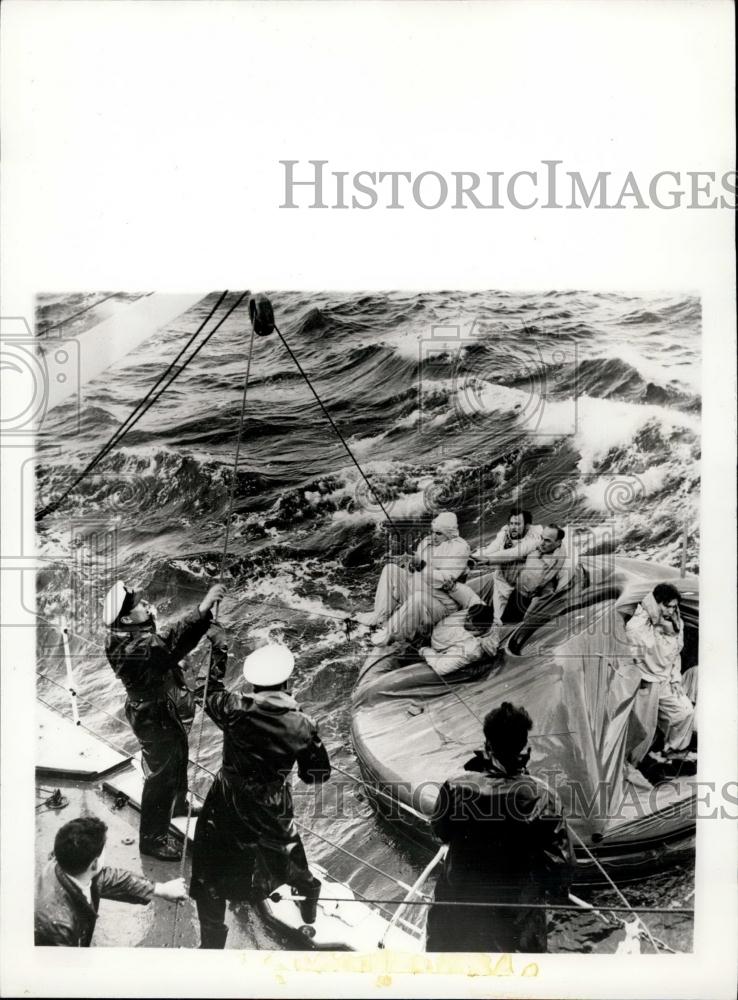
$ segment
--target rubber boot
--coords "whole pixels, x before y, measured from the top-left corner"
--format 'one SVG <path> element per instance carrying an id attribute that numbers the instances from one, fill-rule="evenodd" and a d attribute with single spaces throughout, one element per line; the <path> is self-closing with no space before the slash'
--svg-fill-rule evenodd
<path id="1" fill-rule="evenodd" d="M 224 949 L 228 933 L 228 928 L 224 925 L 205 923 L 201 925 L 201 949 Z"/>
<path id="2" fill-rule="evenodd" d="M 322 884 L 318 879 L 314 884 L 303 890 L 301 894 L 307 898 L 298 902 L 299 907 L 302 920 L 306 924 L 314 924 L 317 916 L 317 906 Z"/>

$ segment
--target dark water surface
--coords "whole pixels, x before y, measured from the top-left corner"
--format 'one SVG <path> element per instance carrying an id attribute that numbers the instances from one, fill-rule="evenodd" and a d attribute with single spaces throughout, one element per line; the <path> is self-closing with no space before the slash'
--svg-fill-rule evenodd
<path id="1" fill-rule="evenodd" d="M 302 293 L 271 293 L 278 323 L 395 523 L 416 528 L 440 507 L 453 507 L 471 546 L 496 532 L 511 501 L 531 508 L 535 519 L 566 524 L 580 552 L 607 551 L 679 566 L 685 530 L 687 569 L 698 571 L 700 419 L 700 307 L 697 299 L 670 295 L 638 296 L 591 292 Z M 357 775 L 350 739 L 349 694 L 367 646 L 344 635 L 343 616 L 354 607 L 367 608 L 388 537 L 379 503 L 362 481 L 277 337 L 256 340 L 226 568 L 229 593 L 220 612 L 231 633 L 234 682 L 244 655 L 269 636 L 285 640 L 299 657 L 294 693 L 318 722 L 335 764 Z M 38 581 L 38 611 L 49 620 L 65 612 L 85 641 L 102 641 L 95 610 L 106 587 L 118 576 L 145 584 L 164 621 L 197 601 L 219 568 L 249 337 L 247 316 L 239 309 L 119 446 L 40 529 L 39 549 L 47 564 Z M 84 406 L 66 405 L 49 414 L 39 452 L 37 506 L 54 499 L 135 406 L 216 301 L 211 295 L 86 388 Z M 306 833 L 309 854 L 361 893 L 395 899 L 402 892 L 339 847 L 409 883 L 429 860 L 428 848 L 411 842 L 375 815 L 359 786 L 338 772 L 323 795 L 295 784 L 299 817 L 336 847 Z M 101 710 L 82 704 L 87 723 L 119 743 L 136 748 L 122 716 L 123 693 L 99 650 L 77 639 L 74 645 L 78 690 Z M 95 307 L 100 295 L 46 296 L 39 301 L 39 330 L 92 305 L 63 330 L 81 336 L 133 297 L 116 296 Z M 557 951 L 613 951 L 624 933 L 588 916 L 554 916 L 550 946 Z M 690 906 L 694 869 L 689 865 L 624 888 L 631 903 Z M 650 917 L 652 931 L 678 951 L 691 948 L 691 922 L 678 915 Z M 39 629 L 39 669 L 58 681 L 64 676 L 55 634 Z M 217 770 L 221 738 L 207 723 L 200 763 Z M 115 565 L 94 539 L 114 521 L 116 528 Z M 39 697 L 63 707 L 67 697 L 48 681 L 39 680 Z M 614 894 L 595 890 L 592 900 L 616 903 Z M 204 655 L 200 649 L 190 659 L 193 673 Z"/>

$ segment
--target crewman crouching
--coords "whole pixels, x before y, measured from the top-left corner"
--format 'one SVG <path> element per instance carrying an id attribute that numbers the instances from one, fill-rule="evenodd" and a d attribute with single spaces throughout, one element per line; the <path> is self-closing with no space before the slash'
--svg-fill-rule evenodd
<path id="1" fill-rule="evenodd" d="M 163 883 L 155 883 L 130 871 L 107 867 L 103 859 L 108 826 L 95 816 L 82 816 L 63 825 L 56 834 L 54 845 L 54 859 L 43 869 L 37 880 L 35 898 L 35 945 L 43 946 L 89 947 L 93 936 L 101 898 L 146 905 L 156 896 L 171 901 L 186 899 L 186 889 L 182 877 Z"/>
<path id="2" fill-rule="evenodd" d="M 283 883 L 308 899 L 298 903 L 304 923 L 314 923 L 321 883 L 310 871 L 301 839 L 295 827 L 292 796 L 287 779 L 296 762 L 300 779 L 309 784 L 325 782 L 330 776 L 330 763 L 315 724 L 302 710 L 286 688 L 294 667 L 294 657 L 288 648 L 274 643 L 257 649 L 244 661 L 243 677 L 254 688 L 251 693 L 226 690 L 224 683 L 227 660 L 227 644 L 224 630 L 214 622 L 208 634 L 213 645 L 205 710 L 224 733 L 222 766 L 209 791 L 198 821 L 194 843 L 190 896 L 195 899 L 201 927 L 201 948 L 224 948 L 228 930 L 224 922 L 226 901 L 260 902 Z"/>

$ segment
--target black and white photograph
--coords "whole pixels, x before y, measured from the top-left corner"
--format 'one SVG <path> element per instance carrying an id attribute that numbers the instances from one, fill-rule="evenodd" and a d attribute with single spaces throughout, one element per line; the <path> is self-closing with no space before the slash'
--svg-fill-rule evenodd
<path id="1" fill-rule="evenodd" d="M 689 952 L 692 948 L 699 638 L 701 302 L 690 295 L 482 291 L 469 293 L 210 293 L 161 326 L 158 319 L 184 307 L 180 296 L 119 294 L 39 295 L 35 323 L 43 353 L 116 360 L 86 383 L 65 380 L 43 418 L 37 458 L 36 522 L 44 569 L 37 577 L 38 657 L 37 859 L 41 866 L 34 922 L 36 945 L 580 953 Z"/>
<path id="2" fill-rule="evenodd" d="M 5 0 L 0 28 L 0 383 L 0 995 L 8 997 L 274 998 L 732 1000 L 736 993 L 738 922 L 738 686 L 736 526 L 735 7 L 727 0 L 125 0 Z"/>

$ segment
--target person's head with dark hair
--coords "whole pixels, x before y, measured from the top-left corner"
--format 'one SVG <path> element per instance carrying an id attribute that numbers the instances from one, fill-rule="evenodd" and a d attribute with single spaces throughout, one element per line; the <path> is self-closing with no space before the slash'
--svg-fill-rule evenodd
<path id="1" fill-rule="evenodd" d="M 482 603 L 477 603 L 468 608 L 464 624 L 465 630 L 475 635 L 480 636 L 487 632 L 494 623 L 494 609 L 489 605 Z"/>
<path id="2" fill-rule="evenodd" d="M 656 585 L 652 592 L 653 599 L 660 608 L 662 619 L 666 619 L 678 632 L 680 626 L 679 613 L 680 595 L 678 589 L 670 583 L 663 582 Z"/>
<path id="3" fill-rule="evenodd" d="M 508 516 L 508 533 L 510 538 L 515 540 L 523 537 L 528 527 L 532 522 L 532 515 L 530 511 L 518 507 L 510 509 Z"/>
<path id="4" fill-rule="evenodd" d="M 69 875 L 76 877 L 83 875 L 96 863 L 95 869 L 100 867 L 99 862 L 105 846 L 107 830 L 107 825 L 95 816 L 83 816 L 67 822 L 57 832 L 54 844 L 54 855 L 58 864 Z"/>
<path id="5" fill-rule="evenodd" d="M 499 707 L 490 711 L 484 719 L 483 728 L 487 753 L 493 756 L 509 770 L 518 769 L 528 761 L 524 752 L 528 742 L 528 735 L 532 727 L 532 721 L 526 710 L 509 702 L 503 702 Z"/>
<path id="6" fill-rule="evenodd" d="M 678 605 L 680 598 L 680 593 L 676 587 L 669 583 L 664 582 L 656 585 L 653 590 L 653 597 L 658 604 L 665 605 L 673 605 L 674 601 Z"/>
<path id="7" fill-rule="evenodd" d="M 549 524 L 544 527 L 542 532 L 540 546 L 541 552 L 545 554 L 551 554 L 559 548 L 565 536 L 565 530 L 555 524 Z"/>

